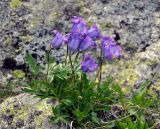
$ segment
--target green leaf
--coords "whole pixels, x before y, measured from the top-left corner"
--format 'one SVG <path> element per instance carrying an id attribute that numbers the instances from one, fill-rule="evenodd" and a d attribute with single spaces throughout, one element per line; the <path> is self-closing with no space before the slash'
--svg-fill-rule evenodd
<path id="1" fill-rule="evenodd" d="M 5 95 L 4 90 L 3 92 L 0 88 L 0 97 L 4 97 Z"/>
<path id="2" fill-rule="evenodd" d="M 72 103 L 71 100 L 67 99 L 63 99 L 62 101 L 61 99 L 61 102 L 68 106 L 69 105 L 73 104 Z"/>
<path id="3" fill-rule="evenodd" d="M 140 128 L 136 128 L 136 124 L 134 124 L 134 123 L 130 117 L 127 118 L 122 121 L 118 121 L 117 119 L 116 124 L 116 125 L 118 128 L 119 129 L 138 129 Z"/>
<path id="4" fill-rule="evenodd" d="M 121 97 L 125 96 L 124 95 L 123 91 L 122 91 L 120 86 L 118 84 L 114 83 L 112 86 L 112 88 L 113 88 L 115 92 L 119 93 L 119 96 Z"/>
<path id="5" fill-rule="evenodd" d="M 67 121 L 68 115 L 65 115 L 65 114 L 61 112 L 61 107 L 62 106 L 58 105 L 57 106 L 52 108 L 53 114 L 53 116 L 51 118 L 51 122 L 54 124 L 60 123 L 59 122 L 68 124 L 68 119 Z"/>
<path id="6" fill-rule="evenodd" d="M 66 121 L 67 116 L 54 116 L 56 117 L 51 117 L 51 122 L 54 124 L 58 124 L 59 122 L 64 123 L 68 123 L 67 119 Z"/>
<path id="7" fill-rule="evenodd" d="M 29 71 L 35 76 L 37 76 L 40 72 L 40 67 L 37 63 L 35 59 L 33 58 L 31 54 L 28 54 L 26 57 L 26 62 L 29 68 Z"/>
<path id="8" fill-rule="evenodd" d="M 76 109 L 73 113 L 76 115 L 78 123 L 79 122 L 80 124 L 81 120 L 82 122 L 85 117 L 86 119 L 86 113 L 81 111 L 78 109 Z"/>
<path id="9" fill-rule="evenodd" d="M 48 78 L 50 82 L 52 82 L 54 78 L 58 78 L 62 80 L 67 79 L 69 78 L 71 74 L 71 70 L 70 66 L 66 65 L 67 66 L 60 64 L 61 65 L 57 65 L 53 63 L 53 64 L 50 65 Z"/>
<path id="10" fill-rule="evenodd" d="M 142 87 L 141 85 L 140 88 L 133 94 L 133 98 L 132 101 L 137 104 L 143 105 L 144 103 L 145 96 L 147 92 L 147 88 L 151 83 L 151 81 L 146 81 L 143 85 L 142 83 Z"/>
<path id="11" fill-rule="evenodd" d="M 98 118 L 96 113 L 94 112 L 91 113 L 92 117 L 92 121 L 98 124 L 100 124 L 100 119 Z"/>

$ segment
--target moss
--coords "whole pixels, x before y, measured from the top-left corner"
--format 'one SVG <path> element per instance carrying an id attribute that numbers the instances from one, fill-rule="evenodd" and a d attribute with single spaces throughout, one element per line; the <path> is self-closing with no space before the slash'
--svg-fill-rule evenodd
<path id="1" fill-rule="evenodd" d="M 52 115 L 52 110 L 48 105 L 45 111 L 44 109 L 44 114 L 47 115 Z"/>
<path id="2" fill-rule="evenodd" d="M 52 12 L 50 15 L 50 19 L 53 21 L 57 18 L 58 14 L 57 12 Z"/>
<path id="3" fill-rule="evenodd" d="M 22 51 L 22 47 L 17 48 L 19 49 L 15 49 L 15 52 L 18 53 Z"/>
<path id="4" fill-rule="evenodd" d="M 29 35 L 25 35 L 27 36 L 23 36 L 21 37 L 24 42 L 29 42 L 33 40 L 33 37 Z"/>
<path id="5" fill-rule="evenodd" d="M 14 69 L 13 74 L 16 78 L 22 78 L 26 75 L 25 74 L 22 70 L 15 70 Z"/>
<path id="6" fill-rule="evenodd" d="M 43 121 L 43 117 L 41 116 L 37 116 L 39 117 L 35 117 L 35 122 L 37 126 L 41 126 Z"/>
<path id="7" fill-rule="evenodd" d="M 37 127 L 34 129 L 43 129 L 38 127 Z"/>
<path id="8" fill-rule="evenodd" d="M 91 26 L 95 24 L 91 21 L 88 21 L 87 24 L 89 26 Z"/>
<path id="9" fill-rule="evenodd" d="M 138 63 L 138 61 L 134 60 L 130 60 L 126 61 L 122 59 L 120 61 L 116 61 L 111 63 L 106 64 L 103 68 L 102 70 L 103 70 L 104 75 L 111 76 L 113 77 L 118 84 L 120 84 L 122 89 L 126 94 L 129 93 L 133 86 L 135 85 L 136 81 L 138 81 L 139 78 L 135 71 L 135 68 Z"/>
<path id="10" fill-rule="evenodd" d="M 134 86 L 135 82 L 138 80 L 138 76 L 135 72 L 135 68 L 137 63 L 139 62 L 135 61 L 127 61 L 129 62 L 122 61 L 121 64 L 121 69 L 118 76 L 119 76 L 119 83 L 123 85 L 124 83 L 127 82 L 131 87 Z M 125 82 L 123 81 L 125 80 Z"/>
<path id="11" fill-rule="evenodd" d="M 38 26 L 40 19 L 39 19 L 35 17 L 33 18 L 29 21 L 30 23 L 30 27 L 27 29 L 32 29 L 37 26 Z"/>
<path id="12" fill-rule="evenodd" d="M 81 8 L 83 8 L 85 3 L 85 0 L 79 0 L 79 4 Z"/>
<path id="13" fill-rule="evenodd" d="M 52 109 L 49 107 L 51 106 L 45 103 L 37 103 L 35 106 L 35 107 L 38 111 L 42 111 L 44 114 L 45 115 L 51 115 L 52 113 Z"/>
<path id="14" fill-rule="evenodd" d="M 6 39 L 6 43 L 9 45 L 11 45 L 13 41 L 12 37 L 10 36 L 9 35 Z"/>
<path id="15" fill-rule="evenodd" d="M 111 29 L 113 27 L 112 23 L 100 23 L 100 24 L 102 28 L 106 28 Z"/>
<path id="16" fill-rule="evenodd" d="M 44 109 L 44 105 L 45 107 L 46 105 L 42 103 L 37 103 L 37 105 L 35 105 L 37 110 L 42 111 Z"/>
<path id="17" fill-rule="evenodd" d="M 156 90 L 160 92 L 160 81 L 159 79 L 156 83 L 155 81 L 154 87 Z"/>
<path id="18" fill-rule="evenodd" d="M 18 109 L 18 113 L 16 112 L 14 112 L 15 116 L 13 122 L 14 126 L 16 124 L 19 119 L 24 119 L 22 120 L 27 121 L 28 117 L 29 117 L 29 113 L 27 112 L 27 108 L 29 107 L 25 107 L 21 108 L 19 111 Z"/>
<path id="19" fill-rule="evenodd" d="M 158 63 L 156 60 L 152 60 L 150 61 L 148 60 L 144 62 L 145 64 L 150 66 L 155 65 Z"/>
<path id="20" fill-rule="evenodd" d="M 11 0 L 10 5 L 11 8 L 15 9 L 21 6 L 22 5 L 22 1 L 20 0 Z"/>
<path id="21" fill-rule="evenodd" d="M 154 89 L 152 87 L 151 89 L 147 91 L 148 95 L 152 96 L 152 98 L 157 98 L 157 95 Z"/>

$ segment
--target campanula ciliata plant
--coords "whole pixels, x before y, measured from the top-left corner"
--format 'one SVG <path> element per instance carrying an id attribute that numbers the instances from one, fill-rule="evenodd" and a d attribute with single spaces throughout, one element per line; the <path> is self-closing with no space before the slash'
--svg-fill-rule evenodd
<path id="1" fill-rule="evenodd" d="M 31 73 L 33 73 L 32 80 L 30 84 L 30 88 L 27 87 L 25 90 L 30 93 L 42 98 L 51 98 L 57 103 L 53 107 L 53 114 L 51 120 L 52 123 L 62 126 L 66 125 L 70 129 L 76 128 L 77 129 L 106 129 L 114 127 L 117 127 L 121 129 L 127 128 L 132 129 L 143 129 L 140 127 L 144 126 L 148 127 L 144 119 L 141 121 L 143 109 L 139 109 L 150 104 L 146 99 L 145 95 L 147 88 L 146 88 L 150 83 L 148 82 L 140 89 L 134 94 L 130 101 L 126 100 L 125 96 L 118 84 L 114 82 L 112 77 L 107 78 L 102 81 L 102 66 L 107 62 L 112 62 L 116 59 L 120 59 L 122 55 L 121 53 L 122 49 L 116 42 L 114 39 L 106 35 L 102 35 L 100 28 L 95 24 L 92 26 L 88 26 L 84 19 L 82 17 L 74 16 L 71 21 L 72 26 L 70 31 L 71 32 L 65 35 L 57 30 L 53 30 L 53 39 L 50 44 L 51 48 L 47 53 L 46 63 L 47 63 L 45 74 L 47 76 L 40 76 L 40 78 L 34 75 L 41 75 L 39 68 L 35 63 L 32 56 L 28 56 L 27 59 L 28 65 Z M 66 47 L 65 60 L 62 60 L 61 63 L 57 63 L 53 57 L 52 50 L 60 48 L 61 47 Z M 117 114 L 112 111 L 114 107 L 121 111 L 121 115 Z M 137 122 L 132 121 L 133 115 Z M 92 76 L 89 80 L 87 75 L 92 75 Z M 110 117 L 109 114 L 113 114 Z M 123 120 L 126 122 L 121 122 Z M 125 123 L 130 122 L 127 124 Z"/>

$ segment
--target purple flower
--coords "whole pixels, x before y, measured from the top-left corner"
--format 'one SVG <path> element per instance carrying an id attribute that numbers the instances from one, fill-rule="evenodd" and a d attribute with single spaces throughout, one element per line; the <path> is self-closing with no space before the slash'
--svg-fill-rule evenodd
<path id="1" fill-rule="evenodd" d="M 96 39 L 100 38 L 101 34 L 100 31 L 96 25 L 94 25 L 88 30 L 87 35 L 94 39 Z"/>
<path id="2" fill-rule="evenodd" d="M 116 44 L 115 40 L 112 38 L 106 36 L 102 36 L 101 38 L 102 42 L 105 42 L 107 44 Z"/>
<path id="3" fill-rule="evenodd" d="M 97 48 L 97 46 L 98 46 L 96 42 L 93 43 L 93 48 Z"/>
<path id="4" fill-rule="evenodd" d="M 84 54 L 84 58 L 82 62 L 81 63 L 81 67 L 83 71 L 84 72 L 88 73 L 92 72 L 98 68 L 98 65 L 94 59 L 90 56 L 86 54 L 85 56 Z"/>
<path id="5" fill-rule="evenodd" d="M 72 25 L 73 23 L 72 28 L 72 33 L 77 33 L 83 35 L 87 34 L 87 24 L 86 23 L 81 17 L 73 16 L 72 21 Z"/>
<path id="6" fill-rule="evenodd" d="M 116 43 L 112 38 L 106 37 L 102 37 L 102 41 L 101 48 L 103 52 L 105 57 L 107 58 L 105 59 L 111 60 L 115 58 L 120 58 L 121 56 L 121 47 L 118 45 Z"/>
<path id="7" fill-rule="evenodd" d="M 53 32 L 55 35 L 54 39 L 52 40 L 51 44 L 53 48 L 59 48 L 62 44 L 62 43 L 64 40 L 64 36 L 56 30 L 53 30 Z"/>
<path id="8" fill-rule="evenodd" d="M 80 45 L 80 49 L 85 51 L 88 50 L 89 50 L 95 46 L 93 45 L 95 45 L 93 40 L 88 36 L 85 36 L 85 37 L 82 41 Z"/>
<path id="9" fill-rule="evenodd" d="M 67 33 L 64 38 L 64 43 L 67 44 L 68 44 L 69 40 L 71 34 L 69 33 Z"/>
<path id="10" fill-rule="evenodd" d="M 79 48 L 80 44 L 82 40 L 82 37 L 78 34 L 75 33 L 71 34 L 68 42 L 69 44 L 69 49 L 74 52 L 76 52 Z"/>

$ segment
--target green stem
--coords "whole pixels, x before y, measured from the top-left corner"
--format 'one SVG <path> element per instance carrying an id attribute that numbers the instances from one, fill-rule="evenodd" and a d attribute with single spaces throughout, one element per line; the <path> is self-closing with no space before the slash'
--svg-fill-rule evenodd
<path id="1" fill-rule="evenodd" d="M 49 69 L 50 65 L 50 59 L 51 47 L 51 43 L 50 46 L 48 53 L 47 51 L 47 69 L 46 82 L 48 82 Z"/>
<path id="2" fill-rule="evenodd" d="M 67 46 L 67 50 L 65 62 L 65 67 L 67 63 L 68 53 L 69 55 L 68 43 Z"/>
<path id="3" fill-rule="evenodd" d="M 83 72 L 81 75 L 81 80 L 80 91 L 82 97 L 83 87 Z"/>
<path id="4" fill-rule="evenodd" d="M 100 59 L 99 68 L 99 72 L 98 70 L 99 76 L 98 89 L 98 91 L 101 83 L 102 75 L 102 66 L 103 62 L 102 51 L 101 52 Z"/>
<path id="5" fill-rule="evenodd" d="M 95 84 L 96 82 L 96 78 L 97 80 L 100 70 L 99 68 L 98 71 L 95 77 L 94 82 Z"/>
<path id="6" fill-rule="evenodd" d="M 76 62 L 80 53 L 79 48 L 78 51 L 74 60 L 74 64 L 73 64 L 74 66 Z"/>
<path id="7" fill-rule="evenodd" d="M 59 98 L 62 98 L 61 94 L 62 90 L 62 85 L 60 85 L 59 88 Z"/>
<path id="8" fill-rule="evenodd" d="M 75 87 L 75 74 L 74 67 L 72 63 L 71 54 L 71 53 L 70 51 L 69 58 L 72 70 L 73 78 L 74 83 L 73 81 L 74 85 Z"/>

